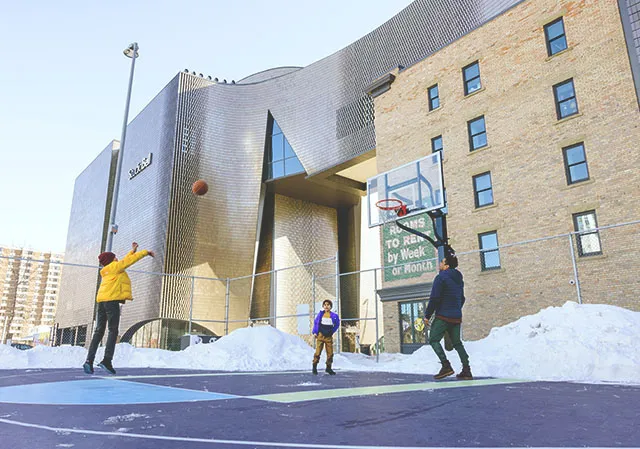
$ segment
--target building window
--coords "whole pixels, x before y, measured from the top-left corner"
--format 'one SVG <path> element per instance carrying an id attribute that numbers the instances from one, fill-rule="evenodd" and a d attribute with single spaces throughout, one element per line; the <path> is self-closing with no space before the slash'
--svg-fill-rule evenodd
<path id="1" fill-rule="evenodd" d="M 424 324 L 423 318 L 426 310 L 425 305 L 425 301 L 421 301 L 399 302 L 400 315 L 401 353 L 411 353 L 420 347 L 426 344 L 426 330 Z"/>
<path id="2" fill-rule="evenodd" d="M 485 233 L 479 234 L 479 241 L 481 264 L 482 271 L 501 269 L 499 251 L 498 247 L 497 230 Z"/>
<path id="3" fill-rule="evenodd" d="M 489 205 L 493 204 L 493 195 L 491 177 L 490 171 L 482 174 L 474 176 L 473 181 L 475 200 L 475 207 L 478 208 Z"/>
<path id="4" fill-rule="evenodd" d="M 565 118 L 578 113 L 578 108 L 574 86 L 573 79 L 568 80 L 553 86 L 558 120 Z"/>
<path id="5" fill-rule="evenodd" d="M 443 150 L 443 144 L 442 137 L 441 135 L 431 139 L 432 153 L 435 153 Z"/>
<path id="6" fill-rule="evenodd" d="M 468 95 L 482 88 L 480 76 L 479 65 L 478 61 L 477 61 L 463 68 L 464 90 L 465 95 Z"/>
<path id="7" fill-rule="evenodd" d="M 577 243 L 579 256 L 589 256 L 602 254 L 601 244 L 597 227 L 596 214 L 594 210 L 573 214 L 574 228 L 577 233 Z"/>
<path id="8" fill-rule="evenodd" d="M 429 111 L 431 111 L 440 107 L 439 92 L 438 85 L 436 84 L 428 88 L 429 106 Z"/>
<path id="9" fill-rule="evenodd" d="M 470 151 L 473 151 L 483 147 L 487 146 L 487 139 L 485 121 L 484 115 L 468 122 L 468 131 L 469 137 Z"/>
<path id="10" fill-rule="evenodd" d="M 567 147 L 563 148 L 566 176 L 568 184 L 572 184 L 587 180 L 589 179 L 588 165 L 587 164 L 585 151 L 583 142 Z"/>
<path id="11" fill-rule="evenodd" d="M 268 154 L 268 160 L 269 170 L 268 179 L 274 179 L 303 172 L 305 171 L 297 156 L 275 120 L 273 120 L 270 147 Z"/>
<path id="12" fill-rule="evenodd" d="M 544 26 L 544 29 L 548 56 L 551 56 L 564 50 L 567 49 L 567 44 L 564 26 L 563 19 L 562 17 Z"/>

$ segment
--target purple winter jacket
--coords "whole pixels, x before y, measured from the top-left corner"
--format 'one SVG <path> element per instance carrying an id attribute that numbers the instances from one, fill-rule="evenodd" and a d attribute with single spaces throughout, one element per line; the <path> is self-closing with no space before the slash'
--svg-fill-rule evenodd
<path id="1" fill-rule="evenodd" d="M 314 325 L 313 329 L 312 334 L 316 335 L 319 333 L 320 325 L 322 318 L 324 314 L 324 310 L 319 312 L 314 321 Z M 330 314 L 333 325 L 332 336 L 338 329 L 340 324 L 340 320 L 338 315 L 331 311 Z"/>

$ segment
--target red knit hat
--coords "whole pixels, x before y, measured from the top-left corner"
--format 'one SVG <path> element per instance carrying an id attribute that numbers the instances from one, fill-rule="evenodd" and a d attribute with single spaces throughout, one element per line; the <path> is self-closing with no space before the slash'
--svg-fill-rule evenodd
<path id="1" fill-rule="evenodd" d="M 116 255 L 112 252 L 102 252 L 98 257 L 99 262 L 102 267 L 106 266 L 112 262 L 116 257 Z"/>

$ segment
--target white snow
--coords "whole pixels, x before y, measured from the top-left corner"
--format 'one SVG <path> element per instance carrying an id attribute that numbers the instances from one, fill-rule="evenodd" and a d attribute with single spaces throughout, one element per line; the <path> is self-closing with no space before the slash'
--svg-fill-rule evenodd
<path id="1" fill-rule="evenodd" d="M 640 313 L 609 305 L 580 305 L 574 302 L 567 302 L 561 307 L 550 307 L 499 328 L 494 328 L 485 339 L 465 343 L 474 376 L 482 376 L 539 380 L 640 384 Z M 213 343 L 195 345 L 179 352 L 134 347 L 127 344 L 118 344 L 113 363 L 116 368 L 135 367 L 170 368 L 234 371 L 272 371 L 309 370 L 314 350 L 301 339 L 268 326 L 238 329 Z M 346 353 L 334 355 L 334 368 L 342 370 L 432 374 L 440 370 L 438 360 L 430 346 L 425 346 L 411 355 L 382 353 L 378 364 L 375 357 Z M 80 368 L 86 356 L 85 348 L 67 346 L 57 347 L 40 346 L 30 350 L 22 351 L 6 345 L 0 345 L 0 369 Z M 454 350 L 448 356 L 457 371 L 461 364 Z M 96 359 L 100 360 L 104 349 L 100 348 Z"/>
<path id="2" fill-rule="evenodd" d="M 103 421 L 103 424 L 107 425 L 133 421 L 138 418 L 150 418 L 149 415 L 134 413 L 130 413 L 132 414 L 111 416 L 107 418 Z"/>

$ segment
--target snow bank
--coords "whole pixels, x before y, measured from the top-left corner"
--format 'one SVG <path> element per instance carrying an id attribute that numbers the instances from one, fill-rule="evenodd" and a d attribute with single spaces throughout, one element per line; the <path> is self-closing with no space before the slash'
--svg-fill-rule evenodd
<path id="1" fill-rule="evenodd" d="M 640 383 L 640 313 L 609 305 L 579 305 L 574 302 L 568 302 L 561 307 L 551 307 L 499 328 L 494 328 L 485 339 L 465 343 L 474 376 L 484 376 L 558 381 Z M 235 371 L 264 371 L 309 370 L 314 351 L 301 339 L 268 326 L 238 329 L 213 343 L 196 345 L 179 352 L 134 347 L 127 344 L 117 345 L 114 361 L 116 368 L 133 367 L 172 368 Z M 334 364 L 337 369 L 361 371 L 378 371 L 429 374 L 437 372 L 440 366 L 430 346 L 425 346 L 411 355 L 393 354 L 380 354 L 380 364 L 374 358 L 359 354 L 336 354 Z M 24 352 L 5 345 L 0 345 L 0 369 L 63 368 L 80 368 L 86 356 L 86 349 L 77 347 L 38 347 Z M 459 368 L 460 363 L 455 351 L 447 354 L 455 368 Z M 100 347 L 96 360 L 100 360 L 104 351 Z"/>

